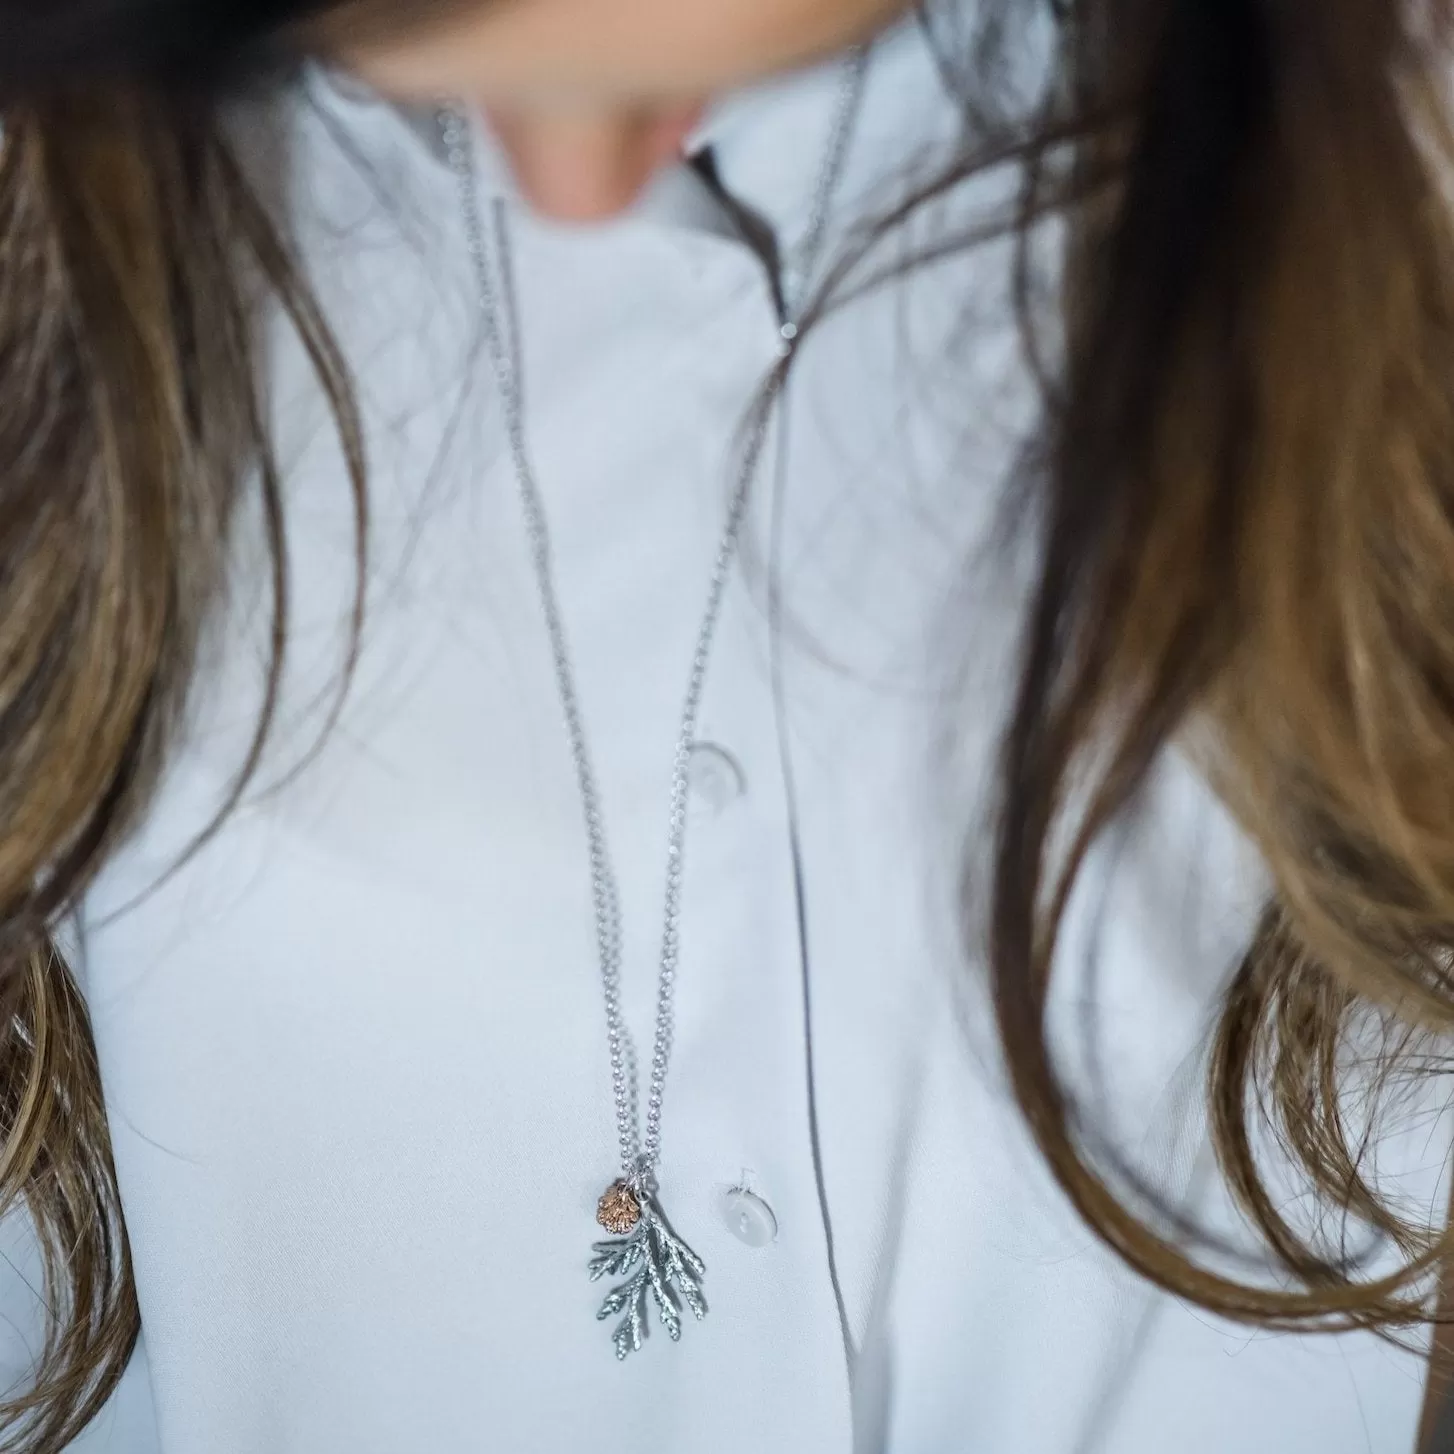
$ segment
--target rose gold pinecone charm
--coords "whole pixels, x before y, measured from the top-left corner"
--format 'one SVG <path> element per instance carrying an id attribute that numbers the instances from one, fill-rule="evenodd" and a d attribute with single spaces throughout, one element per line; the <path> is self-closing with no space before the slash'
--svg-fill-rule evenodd
<path id="1" fill-rule="evenodd" d="M 624 1181 L 616 1181 L 602 1196 L 598 1205 L 597 1218 L 599 1224 L 614 1235 L 623 1235 L 630 1232 L 640 1221 L 642 1208 L 638 1196 Z"/>

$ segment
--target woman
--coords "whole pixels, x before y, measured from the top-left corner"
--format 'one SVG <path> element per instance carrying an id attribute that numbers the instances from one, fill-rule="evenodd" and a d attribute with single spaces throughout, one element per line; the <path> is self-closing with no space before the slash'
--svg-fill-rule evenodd
<path id="1" fill-rule="evenodd" d="M 938 0 L 462 0 L 449 4 L 7 0 L 0 7 L 0 748 L 4 1195 L 34 1213 L 34 1248 L 13 1219 L 11 1448 L 216 1454 L 664 1448 L 1056 1454 L 1413 1449 L 1445 1237 L 1443 1048 L 1454 943 L 1454 304 L 1442 10 L 1367 0 Z"/>

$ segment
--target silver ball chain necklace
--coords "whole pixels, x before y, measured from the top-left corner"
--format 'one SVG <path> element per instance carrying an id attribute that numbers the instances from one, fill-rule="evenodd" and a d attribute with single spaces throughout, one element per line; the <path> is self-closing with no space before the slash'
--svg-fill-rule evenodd
<path id="1" fill-rule="evenodd" d="M 495 375 L 567 737 L 585 821 L 596 944 L 603 995 L 621 1174 L 599 1200 L 597 1220 L 614 1239 L 595 1243 L 590 1279 L 619 1278 L 598 1309 L 599 1320 L 619 1318 L 612 1341 L 621 1361 L 640 1349 L 647 1332 L 649 1300 L 672 1341 L 680 1339 L 684 1308 L 700 1321 L 708 1310 L 701 1290 L 706 1265 L 673 1230 L 658 1200 L 662 1112 L 673 1031 L 690 761 L 710 655 L 748 504 L 770 426 L 770 411 L 763 410 L 744 449 L 707 585 L 706 605 L 692 655 L 675 748 L 669 802 L 664 907 L 651 1060 L 643 1127 L 634 1049 L 621 1004 L 622 938 L 619 896 L 553 571 L 549 530 L 527 445 L 521 383 L 520 324 L 511 260 L 510 234 L 503 202 L 494 202 L 487 228 L 477 184 L 471 127 L 461 107 L 440 110 L 438 128 L 456 179 L 468 251 L 478 286 L 485 346 Z M 861 105 L 867 68 L 867 49 L 859 47 L 844 63 L 836 108 L 803 241 L 796 251 L 792 276 L 802 282 L 785 302 L 779 352 L 786 359 L 796 346 L 806 283 L 814 274 Z"/>

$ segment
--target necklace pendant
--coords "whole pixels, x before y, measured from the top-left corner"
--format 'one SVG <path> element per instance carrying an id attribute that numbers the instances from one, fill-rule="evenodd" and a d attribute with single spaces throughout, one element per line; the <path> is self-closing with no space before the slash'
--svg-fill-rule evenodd
<path id="1" fill-rule="evenodd" d="M 655 1199 L 620 1181 L 607 1190 L 598 1209 L 598 1221 L 609 1230 L 626 1233 L 620 1239 L 595 1243 L 589 1270 L 593 1283 L 608 1277 L 625 1278 L 610 1290 L 597 1313 L 598 1320 L 621 1318 L 611 1336 L 618 1361 L 641 1349 L 647 1333 L 651 1306 L 672 1341 L 680 1340 L 684 1308 L 700 1322 L 708 1310 L 700 1288 L 706 1269 L 701 1259 L 673 1232 Z"/>
<path id="2" fill-rule="evenodd" d="M 626 1181 L 618 1180 L 604 1193 L 599 1202 L 597 1212 L 597 1221 L 606 1231 L 619 1236 L 631 1232 L 640 1221 L 642 1211 L 640 1198 Z"/>

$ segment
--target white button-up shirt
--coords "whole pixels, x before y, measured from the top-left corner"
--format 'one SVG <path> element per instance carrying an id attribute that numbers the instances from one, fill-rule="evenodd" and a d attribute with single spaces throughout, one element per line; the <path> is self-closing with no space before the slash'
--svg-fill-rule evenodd
<path id="1" fill-rule="evenodd" d="M 260 775 L 220 833 L 176 865 L 226 795 L 258 707 L 269 614 L 257 519 L 243 511 L 225 606 L 203 652 L 195 707 L 154 811 L 87 902 L 77 957 L 94 1017 L 144 1319 L 144 1353 L 83 1447 L 126 1454 L 637 1454 L 948 1454 L 1406 1454 L 1421 1400 L 1422 1361 L 1369 1337 L 1280 1337 L 1228 1325 L 1146 1288 L 1081 1226 L 1041 1164 L 1007 1092 L 985 1001 L 982 938 L 987 790 L 1010 689 L 1025 563 L 996 530 L 1014 448 L 1034 420 L 1034 397 L 1009 310 L 1008 243 L 966 248 L 853 298 L 806 335 L 762 471 L 710 666 L 691 781 L 675 1032 L 663 1121 L 662 1199 L 679 1232 L 705 1259 L 709 1317 L 617 1364 L 586 1266 L 617 1147 L 581 810 L 452 176 L 427 124 L 315 73 L 255 149 L 357 378 L 373 477 L 362 654 L 339 718 L 329 727 L 354 588 L 354 524 L 343 457 L 298 344 L 279 325 L 269 361 L 290 534 L 291 636 L 277 726 Z M 625 1007 L 638 1044 L 650 1042 L 674 732 L 747 412 L 777 358 L 780 322 L 768 269 L 695 170 L 665 175 L 632 216 L 588 231 L 547 226 L 509 201 L 529 439 L 624 911 Z M 1198 1116 L 1204 1038 L 1259 894 L 1256 868 L 1205 788 L 1171 761 L 1135 821 L 1100 853 L 1071 909 L 1057 1013 L 1067 1075 L 1117 1146 L 1177 1203 L 1229 1225 Z M 953 140 L 958 114 L 919 27 L 906 24 L 877 46 L 829 237 L 829 253 Z M 722 184 L 794 254 L 840 84 L 830 66 L 727 103 L 708 130 Z M 917 218 L 868 260 L 885 270 L 1005 201 L 1007 179 L 989 175 Z M 1432 1203 L 1443 1152 L 1423 1131 L 1396 1168 Z M 499 160 L 482 137 L 480 187 L 508 194 Z"/>

